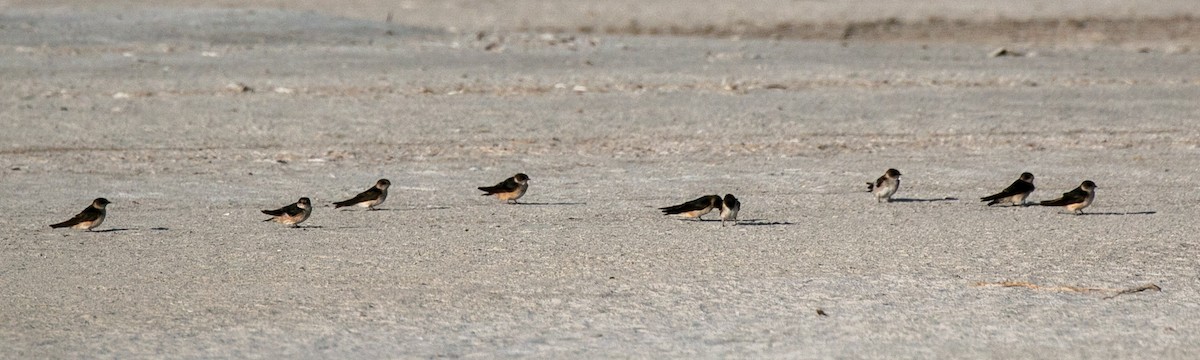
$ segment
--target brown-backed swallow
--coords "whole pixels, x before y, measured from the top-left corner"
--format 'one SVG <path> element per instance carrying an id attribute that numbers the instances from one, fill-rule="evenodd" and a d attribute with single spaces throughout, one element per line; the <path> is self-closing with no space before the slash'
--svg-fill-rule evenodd
<path id="1" fill-rule="evenodd" d="M 51 228 L 61 228 L 68 227 L 90 231 L 94 228 L 99 226 L 104 220 L 106 216 L 106 206 L 112 202 L 104 198 L 95 198 L 91 205 L 72 218 L 63 222 L 50 225 Z"/>
<path id="2" fill-rule="evenodd" d="M 874 183 L 868 182 L 867 185 L 867 191 L 873 193 L 877 199 L 877 202 L 891 202 L 891 198 L 898 190 L 900 186 L 900 178 L 902 174 L 897 169 L 888 169 L 883 176 L 879 177 Z"/>
<path id="3" fill-rule="evenodd" d="M 493 186 L 487 187 L 479 187 L 478 189 L 485 192 L 483 196 L 495 195 L 499 199 L 507 202 L 513 204 L 517 203 L 517 199 L 521 198 L 527 191 L 529 178 L 526 174 L 519 173 Z"/>
<path id="4" fill-rule="evenodd" d="M 1094 201 L 1096 185 L 1092 180 L 1085 180 L 1076 188 L 1063 194 L 1059 199 L 1042 201 L 1039 205 L 1046 206 L 1064 206 L 1066 210 L 1073 212 L 1077 215 L 1083 213 L 1081 210 L 1087 207 Z"/>
<path id="5" fill-rule="evenodd" d="M 720 215 L 722 223 L 722 227 L 724 227 L 726 221 L 732 221 L 734 225 L 737 225 L 737 216 L 740 209 L 740 203 L 737 198 L 730 194 L 726 194 L 721 203 Z"/>
<path id="6" fill-rule="evenodd" d="M 659 208 L 665 215 L 679 215 L 683 218 L 694 218 L 702 220 L 702 216 L 710 212 L 715 208 L 720 208 L 722 205 L 722 200 L 720 196 L 716 195 L 708 195 L 677 205 Z"/>
<path id="7" fill-rule="evenodd" d="M 348 206 L 356 206 L 365 207 L 369 210 L 375 210 L 374 207 L 382 203 L 386 200 L 388 193 L 387 191 L 391 184 L 389 180 L 385 179 L 381 179 L 376 182 L 374 186 L 362 192 L 350 199 L 334 203 L 335 209 Z"/>
<path id="8" fill-rule="evenodd" d="M 1020 205 L 1024 205 L 1027 198 L 1035 189 L 1033 182 L 1035 176 L 1028 172 L 1021 174 L 1019 179 L 1000 192 L 992 195 L 981 198 L 981 201 L 988 201 L 987 206 L 994 205 L 1000 203 L 1009 203 L 1015 206 Z"/>
<path id="9" fill-rule="evenodd" d="M 302 197 L 297 202 L 275 210 L 262 210 L 263 213 L 274 217 L 263 221 L 272 221 L 298 228 L 298 224 L 306 220 L 310 216 L 312 209 L 310 199 L 306 197 Z"/>

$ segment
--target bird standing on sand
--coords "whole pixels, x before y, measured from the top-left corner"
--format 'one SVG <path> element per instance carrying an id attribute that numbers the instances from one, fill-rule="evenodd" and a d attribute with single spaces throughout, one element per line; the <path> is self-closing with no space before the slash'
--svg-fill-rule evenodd
<path id="1" fill-rule="evenodd" d="M 372 188 L 366 190 L 350 199 L 334 203 L 335 209 L 348 206 L 356 206 L 365 207 L 369 210 L 376 210 L 374 207 L 382 203 L 386 200 L 388 193 L 387 191 L 391 184 L 388 179 L 379 179 Z"/>
<path id="2" fill-rule="evenodd" d="M 522 197 L 526 192 L 528 188 L 528 182 L 530 179 L 525 173 L 519 173 L 493 186 L 487 187 L 479 187 L 478 189 L 485 192 L 483 196 L 495 195 L 499 199 L 507 202 L 511 204 L 516 204 L 518 199 Z"/>
<path id="3" fill-rule="evenodd" d="M 721 203 L 720 215 L 723 228 L 725 225 L 726 221 L 732 221 L 733 225 L 737 225 L 737 216 L 740 209 L 740 201 L 731 194 L 726 194 Z"/>
<path id="4" fill-rule="evenodd" d="M 868 182 L 867 185 L 867 191 L 873 193 L 877 199 L 877 202 L 891 202 L 891 198 L 898 190 L 900 186 L 900 178 L 902 174 L 897 169 L 888 169 L 883 176 L 879 177 L 874 183 Z"/>
<path id="5" fill-rule="evenodd" d="M 1096 185 L 1092 180 L 1085 180 L 1076 188 L 1063 194 L 1059 199 L 1042 201 L 1039 205 L 1046 206 L 1064 206 L 1065 209 L 1078 215 L 1083 214 L 1082 209 L 1086 208 L 1094 201 Z"/>
<path id="6" fill-rule="evenodd" d="M 659 208 L 665 215 L 680 215 L 681 218 L 692 218 L 702 220 L 702 216 L 710 212 L 715 208 L 720 208 L 722 205 L 722 200 L 720 196 L 716 195 L 706 195 L 699 198 L 677 205 Z"/>
<path id="7" fill-rule="evenodd" d="M 981 201 L 990 201 L 985 205 L 989 206 L 1001 203 L 1009 203 L 1015 206 L 1024 205 L 1027 198 L 1035 189 L 1033 182 L 1035 176 L 1029 172 L 1025 172 L 1020 175 L 1019 179 L 1000 192 L 992 195 L 981 198 Z"/>
<path id="8" fill-rule="evenodd" d="M 274 217 L 263 221 L 272 221 L 294 227 L 298 227 L 299 223 L 303 222 L 309 218 L 312 210 L 310 199 L 306 197 L 302 197 L 295 203 L 273 210 L 262 210 L 263 213 Z"/>
<path id="9" fill-rule="evenodd" d="M 70 219 L 63 222 L 50 225 L 51 228 L 61 228 L 68 227 L 90 231 L 102 224 L 106 216 L 106 206 L 112 202 L 104 198 L 95 198 L 91 205 L 83 210 L 78 214 Z"/>

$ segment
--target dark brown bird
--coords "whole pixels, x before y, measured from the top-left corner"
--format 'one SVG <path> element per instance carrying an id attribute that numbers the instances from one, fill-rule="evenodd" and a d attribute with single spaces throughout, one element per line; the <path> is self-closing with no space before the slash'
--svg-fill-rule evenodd
<path id="1" fill-rule="evenodd" d="M 306 197 L 302 197 L 295 203 L 273 210 L 262 210 L 263 213 L 274 217 L 263 221 L 272 221 L 298 228 L 299 223 L 303 222 L 309 218 L 312 210 L 310 199 Z"/>
<path id="2" fill-rule="evenodd" d="M 522 197 L 526 192 L 528 188 L 528 182 L 530 179 L 525 173 L 519 173 L 493 186 L 483 187 L 479 187 L 478 189 L 485 192 L 483 196 L 495 195 L 499 199 L 515 205 L 518 199 Z"/>
<path id="3" fill-rule="evenodd" d="M 717 195 L 706 195 L 699 198 L 677 205 L 659 208 L 665 215 L 678 215 L 683 218 L 693 218 L 702 220 L 702 216 L 710 212 L 715 208 L 720 208 L 722 205 L 722 198 Z"/>
<path id="4" fill-rule="evenodd" d="M 106 206 L 112 202 L 104 198 L 95 198 L 91 205 L 83 210 L 78 214 L 70 219 L 63 222 L 50 225 L 51 228 L 63 228 L 68 227 L 90 231 L 102 224 L 106 216 Z"/>
<path id="5" fill-rule="evenodd" d="M 1015 181 L 1009 186 L 1000 192 L 992 195 L 981 198 L 981 201 L 988 201 L 987 206 L 994 205 L 1000 203 L 1010 203 L 1015 206 L 1020 205 L 1024 205 L 1026 199 L 1036 188 L 1033 183 L 1034 175 L 1028 172 L 1020 174 L 1019 179 Z"/>
<path id="6" fill-rule="evenodd" d="M 348 206 L 356 206 L 365 207 L 369 210 L 375 210 L 374 207 L 382 203 L 386 200 L 388 193 L 388 189 L 391 184 L 389 180 L 385 179 L 381 179 L 376 182 L 374 186 L 362 192 L 350 199 L 334 203 L 335 209 Z"/>

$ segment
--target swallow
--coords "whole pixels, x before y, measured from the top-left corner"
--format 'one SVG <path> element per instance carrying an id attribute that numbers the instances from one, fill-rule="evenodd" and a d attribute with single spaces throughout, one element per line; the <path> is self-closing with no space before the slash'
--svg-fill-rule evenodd
<path id="1" fill-rule="evenodd" d="M 885 174 L 872 183 L 870 182 L 867 183 L 867 191 L 873 193 L 877 199 L 877 202 L 891 202 L 891 198 L 898 190 L 900 186 L 900 178 L 902 174 L 897 169 L 888 169 Z"/>
<path id="2" fill-rule="evenodd" d="M 734 225 L 737 225 L 737 216 L 740 209 L 740 203 L 737 198 L 730 194 L 726 194 L 720 206 L 720 215 L 722 223 L 722 227 L 724 227 L 726 221 L 732 221 Z"/>
<path id="3" fill-rule="evenodd" d="M 516 204 L 518 199 L 522 197 L 527 192 L 529 177 L 525 174 L 519 173 L 493 186 L 487 187 L 478 187 L 478 189 L 485 192 L 483 196 L 495 195 L 498 199 L 503 200 L 511 204 Z"/>
<path id="4" fill-rule="evenodd" d="M 356 206 L 365 207 L 369 210 L 376 210 L 374 207 L 384 202 L 388 195 L 387 191 L 391 184 L 389 180 L 385 179 L 381 179 L 376 182 L 374 186 L 362 192 L 350 199 L 338 202 L 334 202 L 335 209 L 348 206 Z"/>
<path id="5" fill-rule="evenodd" d="M 101 224 L 104 220 L 106 216 L 106 206 L 112 202 L 104 198 L 95 198 L 91 205 L 83 210 L 78 214 L 70 219 L 60 223 L 49 225 L 52 228 L 61 228 L 68 227 L 90 231 Z"/>
<path id="6" fill-rule="evenodd" d="M 994 205 L 1000 203 L 1010 203 L 1015 206 L 1024 205 L 1026 198 L 1036 189 L 1033 183 L 1034 175 L 1028 172 L 1021 174 L 1019 179 L 1000 192 L 992 195 L 981 198 L 981 201 L 988 201 L 987 206 Z"/>
<path id="7" fill-rule="evenodd" d="M 1080 186 L 1068 192 L 1064 193 L 1059 199 L 1042 201 L 1039 205 L 1046 206 L 1064 206 L 1066 210 L 1070 211 L 1078 215 L 1083 213 L 1081 210 L 1087 207 L 1094 201 L 1096 185 L 1092 180 L 1087 180 L 1082 182 Z"/>
<path id="8" fill-rule="evenodd" d="M 702 216 L 710 212 L 715 208 L 721 208 L 722 204 L 722 200 L 720 196 L 716 195 L 706 195 L 699 198 L 677 205 L 659 208 L 665 215 L 679 215 L 684 218 L 693 218 L 702 220 Z"/>
<path id="9" fill-rule="evenodd" d="M 311 215 L 312 209 L 310 199 L 306 197 L 302 197 L 297 202 L 275 210 L 262 210 L 263 213 L 274 217 L 263 221 L 272 221 L 298 228 L 298 224 L 306 220 Z"/>

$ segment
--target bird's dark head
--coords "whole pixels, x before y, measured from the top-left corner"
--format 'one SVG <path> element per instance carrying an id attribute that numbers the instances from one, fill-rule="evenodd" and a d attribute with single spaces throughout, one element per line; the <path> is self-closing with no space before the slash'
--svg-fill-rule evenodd
<path id="1" fill-rule="evenodd" d="M 530 180 L 530 179 L 526 174 L 522 173 L 519 173 L 515 175 L 514 174 L 513 179 L 519 183 L 524 183 Z"/>
<path id="2" fill-rule="evenodd" d="M 1025 172 L 1021 174 L 1020 179 L 1021 180 L 1028 182 L 1032 182 L 1034 180 L 1034 176 L 1033 174 L 1028 172 Z"/>
<path id="3" fill-rule="evenodd" d="M 376 182 L 375 187 L 382 189 L 386 189 L 391 186 L 391 182 L 387 179 L 381 179 Z"/>
<path id="4" fill-rule="evenodd" d="M 311 206 L 311 202 L 309 198 L 305 197 L 303 197 L 298 200 L 297 204 L 302 208 L 307 208 Z"/>
<path id="5" fill-rule="evenodd" d="M 104 198 L 95 198 L 93 202 L 93 207 L 102 208 L 111 203 L 108 199 Z"/>
<path id="6" fill-rule="evenodd" d="M 735 195 L 730 194 L 726 194 L 723 199 L 724 203 L 729 204 L 735 204 L 739 203 L 737 198 L 733 196 Z"/>
<path id="7" fill-rule="evenodd" d="M 885 173 L 886 176 L 890 178 L 897 178 L 901 176 L 902 174 L 897 170 L 893 168 L 892 169 L 888 169 Z"/>
<path id="8" fill-rule="evenodd" d="M 1081 188 L 1085 190 L 1089 190 L 1089 191 L 1094 189 L 1098 187 L 1097 186 L 1093 181 L 1089 180 L 1085 180 L 1080 186 Z"/>

